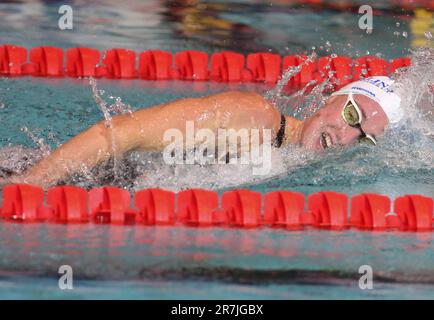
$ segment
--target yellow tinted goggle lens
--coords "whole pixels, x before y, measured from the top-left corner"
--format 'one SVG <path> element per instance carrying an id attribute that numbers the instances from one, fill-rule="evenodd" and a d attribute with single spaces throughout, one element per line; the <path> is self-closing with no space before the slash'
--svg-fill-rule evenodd
<path id="1" fill-rule="evenodd" d="M 359 143 L 374 145 L 375 147 L 376 143 L 371 137 L 365 136 L 366 137 L 362 137 L 359 139 Z"/>
<path id="2" fill-rule="evenodd" d="M 360 117 L 358 112 L 355 106 L 350 102 L 349 101 L 345 107 L 344 106 L 343 112 L 343 116 L 345 121 L 351 126 L 355 126 L 359 124 L 360 122 Z"/>

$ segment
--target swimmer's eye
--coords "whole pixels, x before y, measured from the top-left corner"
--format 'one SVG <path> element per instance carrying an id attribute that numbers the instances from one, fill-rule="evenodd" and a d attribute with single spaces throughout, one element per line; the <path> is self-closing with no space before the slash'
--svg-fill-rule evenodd
<path id="1" fill-rule="evenodd" d="M 355 126 L 361 123 L 361 118 L 359 115 L 359 113 L 355 106 L 350 102 L 344 107 L 343 112 L 343 117 L 346 123 L 350 125 L 351 126 Z"/>
<path id="2" fill-rule="evenodd" d="M 347 102 L 342 110 L 342 116 L 345 122 L 350 126 L 358 129 L 361 133 L 358 139 L 359 143 L 369 144 L 376 146 L 377 144 L 376 139 L 372 136 L 364 131 L 361 126 L 362 118 L 362 114 L 358 106 L 354 100 L 350 92 Z"/>

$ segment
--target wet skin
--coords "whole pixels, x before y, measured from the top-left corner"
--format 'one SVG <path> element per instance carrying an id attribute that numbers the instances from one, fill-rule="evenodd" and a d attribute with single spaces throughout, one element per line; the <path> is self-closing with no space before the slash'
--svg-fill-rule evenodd
<path id="1" fill-rule="evenodd" d="M 76 172 L 83 170 L 83 166 L 90 168 L 111 157 L 118 157 L 132 150 L 161 151 L 170 143 L 162 138 L 166 130 L 176 128 L 184 133 L 187 121 L 194 122 L 195 130 L 203 128 L 211 129 L 215 134 L 219 128 L 239 130 L 244 129 L 271 129 L 271 139 L 275 138 L 280 126 L 281 114 L 277 107 L 269 103 L 260 94 L 245 92 L 231 91 L 200 98 L 183 99 L 145 109 L 140 109 L 132 114 L 113 117 L 111 128 L 102 121 L 90 127 L 62 145 L 23 174 L 0 180 L 0 186 L 9 183 L 28 183 L 40 185 L 44 187 L 50 186 Z M 285 137 L 282 144 L 296 144 L 308 149 L 323 151 L 324 147 L 321 141 L 322 134 L 327 133 L 331 147 L 346 146 L 358 141 L 360 130 L 349 126 L 343 119 L 341 113 L 348 96 L 337 96 L 329 99 L 324 107 L 304 122 L 286 115 Z M 353 97 L 364 115 L 361 126 L 366 133 L 377 137 L 383 132 L 388 122 L 387 117 L 379 105 L 365 96 L 357 95 Z"/>
<path id="2" fill-rule="evenodd" d="M 299 143 L 302 147 L 315 150 L 324 150 L 324 145 L 321 141 L 321 134 L 326 133 L 330 138 L 332 147 L 338 147 L 347 146 L 357 142 L 361 133 L 359 129 L 352 127 L 345 122 L 342 116 L 342 111 L 348 97 L 346 94 L 341 96 L 333 96 L 327 101 L 326 105 L 311 117 L 305 120 L 300 136 Z M 362 113 L 362 118 L 361 127 L 363 131 L 376 138 L 383 133 L 388 123 L 388 118 L 378 103 L 368 97 L 361 95 L 353 95 L 354 99 Z"/>

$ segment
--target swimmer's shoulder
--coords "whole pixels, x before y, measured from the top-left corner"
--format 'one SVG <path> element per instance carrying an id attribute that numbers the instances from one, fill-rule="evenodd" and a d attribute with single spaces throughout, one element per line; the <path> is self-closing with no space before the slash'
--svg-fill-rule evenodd
<path id="1" fill-rule="evenodd" d="M 243 108 L 266 109 L 274 108 L 274 106 L 267 101 L 263 96 L 258 93 L 250 91 L 243 91 L 233 90 L 231 91 L 227 91 L 211 95 L 205 98 L 210 102 L 215 105 L 219 106 L 234 107 Z"/>
<path id="2" fill-rule="evenodd" d="M 185 113 L 186 112 L 190 113 L 191 112 L 195 113 L 204 111 L 209 112 L 225 113 L 227 112 L 232 113 L 236 112 L 237 113 L 253 112 L 261 114 L 268 113 L 274 114 L 279 112 L 274 106 L 267 102 L 265 98 L 256 92 L 240 91 L 224 91 L 226 92 L 217 93 L 202 97 L 189 98 L 185 98 L 165 104 L 155 106 L 151 108 L 143 109 L 136 111 L 137 115 L 147 118 L 151 115 L 156 116 L 166 117 L 170 115 L 174 116 L 179 112 Z"/>

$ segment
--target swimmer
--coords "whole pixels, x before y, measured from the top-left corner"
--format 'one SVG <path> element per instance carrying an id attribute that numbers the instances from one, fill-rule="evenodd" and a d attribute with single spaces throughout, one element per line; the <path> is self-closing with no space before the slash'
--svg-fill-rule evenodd
<path id="1" fill-rule="evenodd" d="M 304 121 L 280 113 L 277 107 L 266 101 L 261 95 L 254 93 L 234 91 L 215 94 L 206 97 L 182 99 L 136 111 L 132 114 L 114 116 L 110 127 L 103 121 L 95 124 L 65 143 L 22 174 L 0 179 L 0 185 L 15 183 L 27 183 L 47 187 L 80 171 L 84 166 L 91 168 L 111 157 L 120 157 L 126 153 L 134 150 L 151 151 L 162 151 L 170 142 L 162 139 L 166 130 L 175 128 L 185 133 L 186 121 L 193 121 L 196 130 L 206 128 L 216 133 L 218 129 L 271 129 L 273 147 L 279 148 L 289 143 L 320 152 L 328 149 L 347 146 L 357 142 L 377 145 L 377 139 L 389 124 L 398 122 L 402 116 L 399 97 L 393 90 L 394 80 L 387 77 L 371 77 L 349 84 L 331 95 L 323 108 Z"/>

